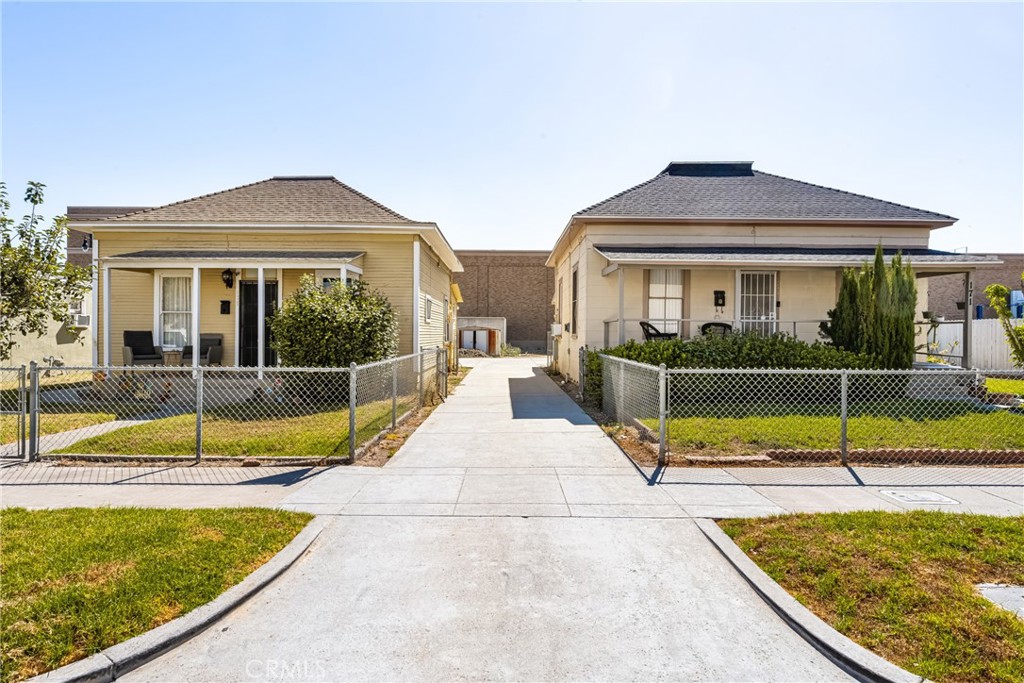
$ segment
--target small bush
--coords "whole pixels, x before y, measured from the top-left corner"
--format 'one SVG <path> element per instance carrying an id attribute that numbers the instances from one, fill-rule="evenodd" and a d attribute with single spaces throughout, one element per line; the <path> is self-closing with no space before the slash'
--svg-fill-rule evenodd
<path id="1" fill-rule="evenodd" d="M 371 290 L 359 280 L 348 286 L 334 286 L 324 291 L 312 275 L 303 275 L 298 290 L 286 299 L 281 309 L 269 322 L 273 337 L 272 346 L 277 352 L 283 367 L 344 367 L 352 363 L 363 364 L 394 356 L 397 351 L 397 324 L 396 315 L 388 299 L 379 292 Z"/>
<path id="2" fill-rule="evenodd" d="M 503 343 L 501 346 L 499 355 L 502 357 L 518 357 L 522 355 L 522 349 L 518 347 L 508 344 Z"/>

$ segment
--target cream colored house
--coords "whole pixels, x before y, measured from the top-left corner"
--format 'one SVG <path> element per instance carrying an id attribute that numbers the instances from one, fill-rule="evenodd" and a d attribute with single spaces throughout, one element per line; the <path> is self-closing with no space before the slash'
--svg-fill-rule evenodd
<path id="1" fill-rule="evenodd" d="M 918 277 L 965 272 L 969 290 L 973 268 L 993 262 L 990 257 L 943 252 L 929 249 L 930 231 L 954 224 L 956 218 L 752 170 L 752 162 L 675 162 L 651 179 L 573 215 L 551 252 L 546 265 L 555 269 L 554 359 L 560 371 L 576 379 L 578 375 L 578 354 L 580 347 L 602 348 L 645 337 L 642 323 L 664 334 L 688 337 L 706 332 L 753 331 L 763 333 L 785 332 L 807 341 L 818 339 L 818 326 L 836 302 L 841 270 L 871 259 L 880 242 L 888 258 L 899 250 L 912 262 Z M 919 288 L 919 314 L 927 310 L 927 286 Z"/>
<path id="2" fill-rule="evenodd" d="M 435 223 L 411 221 L 329 176 L 278 177 L 160 207 L 122 211 L 117 207 L 68 207 L 69 228 L 91 235 L 94 282 L 91 305 L 94 365 L 121 366 L 124 331 L 151 331 L 155 344 L 167 351 L 199 346 L 200 335 L 221 335 L 223 365 L 263 367 L 277 364 L 265 321 L 297 287 L 302 274 L 313 274 L 325 287 L 360 279 L 386 295 L 398 313 L 400 354 L 450 343 L 454 338 L 456 310 L 452 273 L 462 271 L 461 263 Z"/>

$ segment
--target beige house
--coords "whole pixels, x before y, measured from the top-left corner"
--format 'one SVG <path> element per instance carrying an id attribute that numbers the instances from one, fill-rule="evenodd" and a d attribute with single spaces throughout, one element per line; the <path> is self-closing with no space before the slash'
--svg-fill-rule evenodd
<path id="1" fill-rule="evenodd" d="M 750 162 L 675 162 L 651 179 L 573 215 L 549 255 L 547 265 L 555 270 L 554 359 L 560 371 L 576 379 L 578 372 L 578 354 L 580 347 L 602 348 L 659 334 L 684 337 L 733 331 L 784 332 L 810 342 L 818 338 L 818 326 L 836 302 L 841 270 L 870 260 L 880 242 L 888 258 L 900 250 L 913 265 L 919 278 L 952 273 L 965 273 L 968 290 L 974 268 L 994 262 L 991 257 L 943 252 L 928 248 L 931 231 L 954 224 L 956 218 L 756 171 Z M 927 285 L 919 283 L 919 314 L 927 309 Z"/>
<path id="2" fill-rule="evenodd" d="M 220 337 L 222 365 L 263 367 L 277 364 L 265 321 L 297 287 L 302 274 L 313 274 L 325 287 L 360 279 L 386 295 L 398 313 L 400 354 L 450 343 L 454 336 L 456 309 L 452 275 L 463 267 L 436 224 L 409 220 L 329 176 L 278 177 L 160 207 L 124 211 L 116 207 L 68 207 L 69 228 L 91 236 L 94 282 L 91 305 L 94 365 L 115 366 L 124 364 L 123 343 L 124 331 L 151 331 L 155 346 L 167 351 L 201 347 L 200 336 Z M 191 363 L 200 364 L 199 354 L 192 354 Z"/>

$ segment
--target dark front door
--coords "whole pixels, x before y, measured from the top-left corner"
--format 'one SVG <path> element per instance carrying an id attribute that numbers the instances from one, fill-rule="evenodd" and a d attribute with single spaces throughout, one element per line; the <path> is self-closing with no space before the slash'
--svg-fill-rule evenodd
<path id="1" fill-rule="evenodd" d="M 258 323 L 259 319 L 258 302 L 258 282 L 239 282 L 240 290 L 240 313 L 239 317 L 240 365 L 244 367 L 254 367 L 258 365 Z M 265 298 L 264 317 L 272 318 L 276 309 L 278 282 L 265 282 Z M 264 352 L 264 366 L 273 366 L 277 364 L 276 352 L 270 348 L 271 333 L 269 323 L 265 327 Z"/>

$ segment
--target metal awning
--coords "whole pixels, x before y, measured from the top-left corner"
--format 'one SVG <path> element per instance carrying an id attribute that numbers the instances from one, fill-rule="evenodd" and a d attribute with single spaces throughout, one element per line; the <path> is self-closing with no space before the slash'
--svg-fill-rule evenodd
<path id="1" fill-rule="evenodd" d="M 691 246 L 654 246 L 596 245 L 595 249 L 612 264 L 663 266 L 778 266 L 845 267 L 855 266 L 874 258 L 875 248 L 867 247 L 810 248 L 806 247 Z M 986 265 L 997 265 L 1001 263 L 996 256 L 946 252 L 937 250 L 914 248 L 900 250 L 887 248 L 882 251 L 887 262 L 898 252 L 916 268 L 962 271 L 963 269 Z"/>

